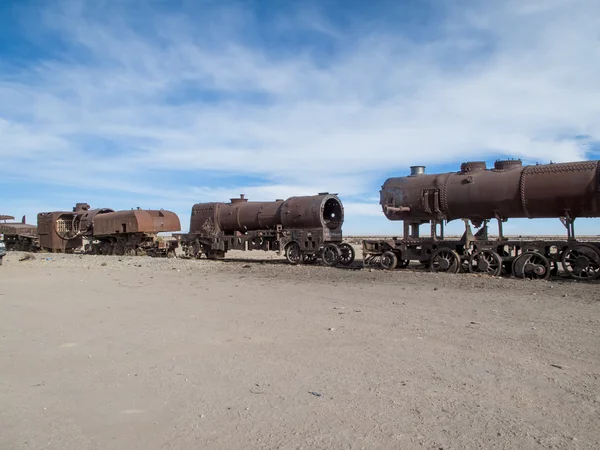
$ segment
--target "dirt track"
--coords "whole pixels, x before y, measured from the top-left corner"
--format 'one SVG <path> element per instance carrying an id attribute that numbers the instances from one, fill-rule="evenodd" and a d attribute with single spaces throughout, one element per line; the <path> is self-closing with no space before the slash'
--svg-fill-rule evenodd
<path id="1" fill-rule="evenodd" d="M 600 310 L 599 285 L 566 281 L 534 282 L 460 275 L 443 275 L 405 271 L 392 273 L 286 265 L 277 260 L 215 262 L 142 258 L 36 255 L 36 260 L 19 262 L 20 253 L 11 253 L 0 268 L 0 428 L 0 449 L 299 449 L 466 449 L 600 449 Z"/>

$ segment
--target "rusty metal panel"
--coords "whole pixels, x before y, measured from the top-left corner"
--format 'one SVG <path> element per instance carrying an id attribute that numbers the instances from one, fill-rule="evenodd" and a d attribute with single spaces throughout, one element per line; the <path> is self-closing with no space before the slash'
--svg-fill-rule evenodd
<path id="1" fill-rule="evenodd" d="M 63 252 L 82 246 L 82 241 L 81 237 L 65 240 L 58 234 L 58 230 L 63 233 L 72 230 L 72 222 L 64 218 L 72 212 L 62 212 L 47 212 L 39 213 L 37 217 L 37 227 L 40 243 L 40 247 L 47 250 Z"/>

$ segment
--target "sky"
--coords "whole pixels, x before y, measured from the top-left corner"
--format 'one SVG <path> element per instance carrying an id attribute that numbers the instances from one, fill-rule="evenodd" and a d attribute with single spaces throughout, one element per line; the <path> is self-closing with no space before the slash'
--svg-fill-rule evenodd
<path id="1" fill-rule="evenodd" d="M 68 210 L 77 202 L 114 209 L 163 208 L 177 212 L 186 232 L 193 203 L 225 200 L 243 193 L 251 200 L 265 201 L 321 192 L 339 193 L 345 208 L 344 234 L 399 234 L 402 224 L 385 220 L 379 204 L 379 190 L 387 177 L 408 175 L 410 165 L 426 165 L 428 173 L 456 171 L 462 161 L 521 158 L 525 164 L 600 159 L 600 2 L 594 0 L 220 0 L 0 0 L 0 214 L 26 215 L 31 224 L 39 211 Z M 522 220 L 506 223 L 505 232 L 555 234 L 565 231 L 558 220 Z M 578 220 L 577 232 L 598 235 L 600 219 Z M 449 231 L 459 231 L 461 224 L 451 224 Z"/>

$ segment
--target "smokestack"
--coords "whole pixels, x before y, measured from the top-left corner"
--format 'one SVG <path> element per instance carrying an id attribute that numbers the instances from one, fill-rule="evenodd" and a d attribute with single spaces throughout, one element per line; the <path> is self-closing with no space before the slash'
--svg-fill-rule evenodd
<path id="1" fill-rule="evenodd" d="M 22 218 L 22 222 L 20 223 L 25 224 L 26 224 L 26 217 L 25 214 Z"/>
<path id="2" fill-rule="evenodd" d="M 410 176 L 417 176 L 425 174 L 425 166 L 410 166 L 410 170 L 411 170 Z"/>

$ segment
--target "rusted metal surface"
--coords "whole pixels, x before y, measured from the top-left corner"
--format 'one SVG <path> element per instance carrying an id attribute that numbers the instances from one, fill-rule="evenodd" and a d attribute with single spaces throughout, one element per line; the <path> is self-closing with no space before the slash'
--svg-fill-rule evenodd
<path id="1" fill-rule="evenodd" d="M 550 275 L 558 275 L 560 266 L 569 277 L 582 280 L 600 279 L 600 242 L 581 243 L 576 240 L 574 222 L 579 217 L 600 217 L 600 161 L 589 161 L 523 166 L 520 160 L 495 161 L 493 168 L 487 168 L 485 162 L 477 161 L 463 163 L 457 172 L 426 174 L 424 166 L 412 166 L 409 176 L 386 179 L 380 192 L 380 202 L 384 214 L 390 221 L 404 221 L 402 237 L 389 240 L 368 239 L 363 241 L 363 261 L 365 265 L 378 264 L 386 269 L 408 266 L 411 261 L 417 261 L 431 271 L 456 273 L 462 271 L 492 275 L 511 275 L 521 278 L 547 279 Z M 503 223 L 512 218 L 559 218 L 567 230 L 566 239 L 506 239 L 503 233 Z M 445 239 L 444 234 L 444 223 L 461 218 L 465 223 L 465 231 L 461 239 Z M 498 223 L 498 236 L 492 239 L 487 232 L 490 219 Z M 431 233 L 421 237 L 419 227 L 429 223 Z M 472 225 L 480 230 L 472 232 Z"/>
<path id="2" fill-rule="evenodd" d="M 125 211 L 111 212 L 98 215 L 93 222 L 93 235 L 97 237 L 102 236 L 123 234 L 130 233 L 140 233 L 155 234 L 163 232 L 172 232 L 181 230 L 180 220 L 176 214 L 170 211 L 158 210 L 123 210 Z"/>
<path id="3" fill-rule="evenodd" d="M 174 212 L 163 210 L 141 210 L 143 209 L 117 211 L 107 208 L 91 209 L 87 203 L 79 203 L 70 211 L 39 213 L 38 218 L 38 227 L 40 238 L 40 245 L 43 249 L 53 251 L 77 251 L 96 254 L 129 255 L 173 256 L 178 244 L 177 240 L 157 237 L 159 233 L 181 231 L 179 217 Z"/>
<path id="4" fill-rule="evenodd" d="M 497 161 L 492 169 L 485 168 L 485 162 L 471 162 L 463 163 L 460 171 L 438 174 L 421 174 L 387 179 L 381 189 L 381 203 L 384 213 L 389 220 L 443 220 L 468 219 L 476 222 L 499 217 L 503 219 L 516 218 L 600 217 L 600 197 L 599 161 L 591 161 L 527 166 L 523 167 L 518 160 Z"/>
<path id="5" fill-rule="evenodd" d="M 280 199 L 270 202 L 251 202 L 242 195 L 228 203 L 211 202 L 194 204 L 192 208 L 189 233 L 179 236 L 187 256 L 198 257 L 203 254 L 210 258 L 222 258 L 228 250 L 258 250 L 284 252 L 290 262 L 313 262 L 321 258 L 327 265 L 348 264 L 354 260 L 354 251 L 342 243 L 342 226 L 344 217 L 343 204 L 336 194 L 321 193 L 314 196 L 291 197 L 286 200 Z"/>
<path id="6" fill-rule="evenodd" d="M 68 219 L 70 212 L 60 211 L 53 212 L 42 212 L 37 215 L 37 227 L 40 249 L 55 252 L 72 252 L 73 250 L 81 247 L 83 242 L 82 237 L 77 235 L 73 228 L 73 221 Z M 69 239 L 64 239 L 63 236 L 75 236 Z"/>

